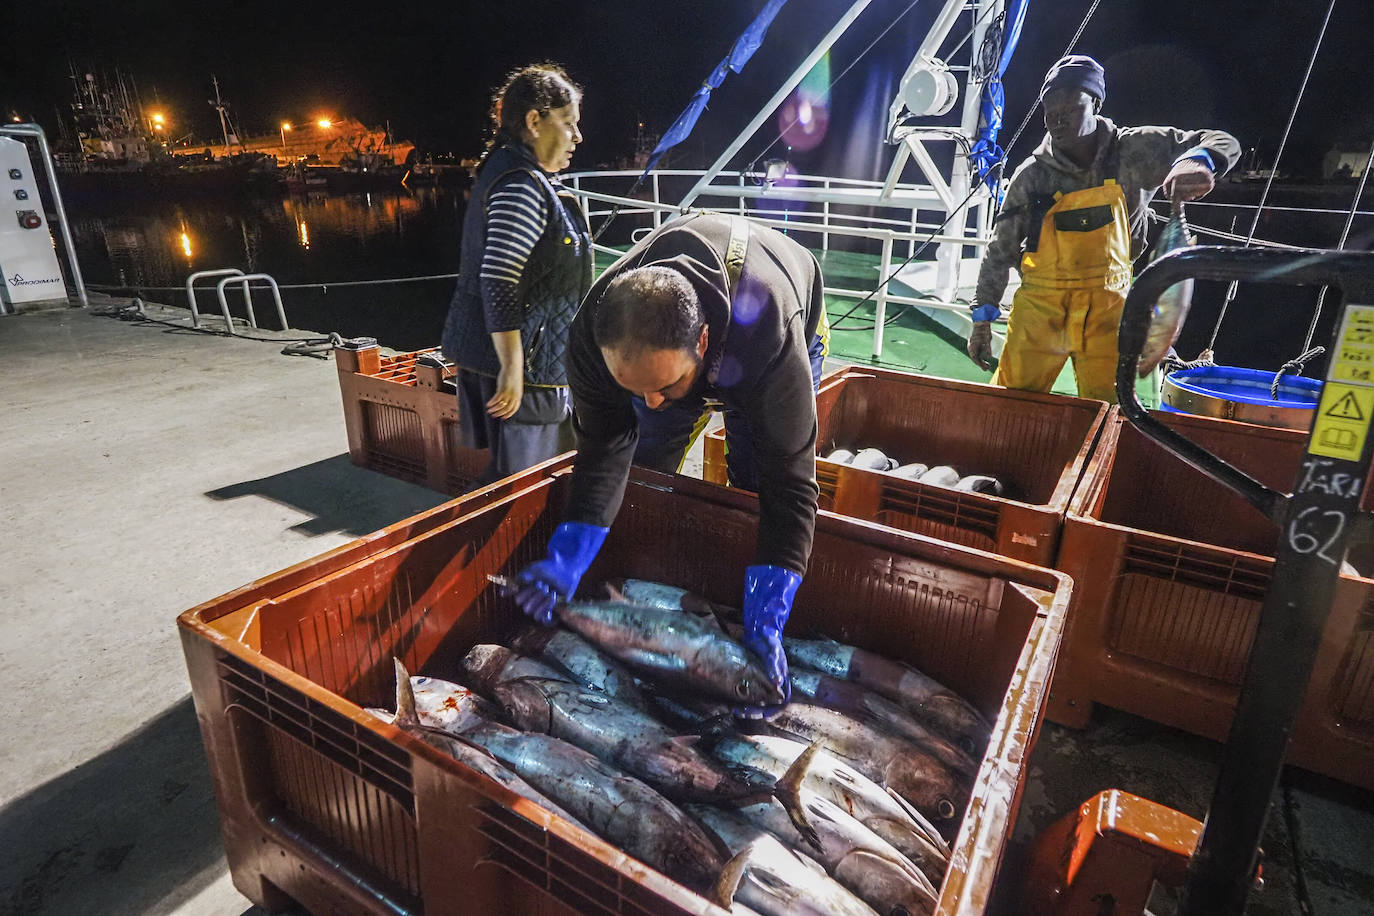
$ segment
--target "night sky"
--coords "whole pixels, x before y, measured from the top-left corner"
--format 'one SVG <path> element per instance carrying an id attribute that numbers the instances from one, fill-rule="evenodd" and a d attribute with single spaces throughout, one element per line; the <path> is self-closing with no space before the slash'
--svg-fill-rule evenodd
<path id="1" fill-rule="evenodd" d="M 135 80 L 146 104 L 157 94 L 178 135 L 192 130 L 201 139 L 219 134 L 208 99 L 213 71 L 245 134 L 271 133 L 281 121 L 351 116 L 377 126 L 389 120 L 395 134 L 427 150 L 473 155 L 480 150 L 487 94 L 509 67 L 538 59 L 560 60 L 586 89 L 582 126 L 587 139 L 573 166 L 582 169 L 628 154 L 637 119 L 656 132 L 667 126 L 760 6 L 763 0 L 596 0 L 590 3 L 519 0 L 390 3 L 341 1 L 301 3 L 259 0 L 108 3 L 83 0 L 15 0 L 0 13 L 0 27 L 29 51 L 5 54 L 0 73 L 0 108 L 54 129 L 70 98 L 69 59 L 83 69 L 121 69 Z M 1075 50 L 1097 56 L 1108 68 L 1108 96 L 1104 113 L 1123 124 L 1154 123 L 1228 128 L 1265 163 L 1273 156 L 1327 6 L 1325 0 L 1259 2 L 1252 0 L 1104 0 Z M 1281 168 L 1300 175 L 1317 172 L 1322 154 L 1336 142 L 1364 148 L 1374 136 L 1374 97 L 1368 41 L 1374 33 L 1374 2 L 1339 0 Z M 878 140 L 890 95 L 939 3 L 923 0 L 833 89 L 828 140 L 813 152 L 792 157 L 804 170 L 867 171 L 882 155 Z M 743 76 L 730 75 L 673 165 L 702 166 L 712 159 L 849 4 L 838 0 L 790 0 Z M 1008 132 L 1021 121 L 1047 66 L 1064 50 L 1090 0 L 1032 0 L 1021 44 L 1007 74 Z M 911 0 L 876 0 L 831 54 L 831 77 L 837 76 Z M 1012 155 L 1018 161 L 1042 136 L 1036 121 Z M 778 134 L 774 123 L 746 151 L 745 162 Z"/>

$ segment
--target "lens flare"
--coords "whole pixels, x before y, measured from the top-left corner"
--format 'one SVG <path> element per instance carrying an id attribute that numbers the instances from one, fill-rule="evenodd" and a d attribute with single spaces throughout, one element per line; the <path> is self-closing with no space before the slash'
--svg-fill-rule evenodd
<path id="1" fill-rule="evenodd" d="M 825 137 L 829 122 L 830 59 L 827 52 L 805 77 L 780 108 L 778 116 L 779 127 L 783 139 L 792 149 L 804 152 L 816 148 Z"/>

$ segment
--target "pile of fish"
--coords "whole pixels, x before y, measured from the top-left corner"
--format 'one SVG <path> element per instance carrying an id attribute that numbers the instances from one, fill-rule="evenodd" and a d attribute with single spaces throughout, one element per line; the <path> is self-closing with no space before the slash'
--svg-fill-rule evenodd
<path id="1" fill-rule="evenodd" d="M 965 491 L 1001 496 L 1004 492 L 1003 484 L 997 478 L 979 474 L 962 475 L 952 467 L 947 465 L 930 466 L 919 462 L 902 464 L 876 448 L 863 448 L 856 453 L 848 449 L 838 448 L 823 456 L 824 460 L 882 472 L 923 483 Z"/>
<path id="2" fill-rule="evenodd" d="M 914 668 L 829 640 L 784 639 L 792 675 L 792 700 L 769 720 L 737 719 L 731 708 L 779 704 L 783 699 L 756 658 L 737 641 L 736 613 L 664 584 L 630 580 L 616 583 L 611 601 L 575 601 L 556 608 L 558 627 L 527 627 L 505 645 L 477 644 L 460 662 L 454 681 L 410 676 L 397 660 L 397 711 L 370 710 L 569 822 L 582 827 L 738 914 L 920 915 L 933 912 L 949 858 L 948 840 L 956 833 L 991 727 L 967 702 Z"/>

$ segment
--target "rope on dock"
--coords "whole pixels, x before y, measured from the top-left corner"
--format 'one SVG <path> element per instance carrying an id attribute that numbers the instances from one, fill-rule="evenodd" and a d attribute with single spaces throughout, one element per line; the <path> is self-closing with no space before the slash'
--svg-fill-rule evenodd
<path id="1" fill-rule="evenodd" d="M 278 284 L 278 289 L 312 289 L 317 288 L 327 292 L 329 287 L 351 287 L 455 279 L 460 275 L 456 273 L 439 274 L 398 278 L 287 284 Z M 100 284 L 88 283 L 86 287 L 102 291 L 125 290 L 140 290 L 154 292 L 184 292 L 185 286 L 148 286 L 140 284 Z M 267 288 L 259 286 L 258 289 Z"/>
<path id="2" fill-rule="evenodd" d="M 337 332 L 329 332 L 326 336 L 304 337 L 269 337 L 235 332 L 231 329 L 221 330 L 205 327 L 196 327 L 150 315 L 142 298 L 134 297 L 126 304 L 91 309 L 91 314 L 121 320 L 160 325 L 174 329 L 222 337 L 229 337 L 260 342 L 286 345 L 281 351 L 283 355 L 295 355 L 326 359 L 334 348 L 358 340 L 354 338 L 346 338 Z"/>

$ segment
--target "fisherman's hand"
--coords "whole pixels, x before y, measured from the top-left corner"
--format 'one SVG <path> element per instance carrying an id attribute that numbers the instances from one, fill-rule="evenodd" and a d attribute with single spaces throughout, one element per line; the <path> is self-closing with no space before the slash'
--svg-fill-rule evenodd
<path id="1" fill-rule="evenodd" d="M 528 566 L 517 575 L 515 601 L 525 613 L 544 625 L 552 625 L 555 607 L 561 602 L 566 602 L 574 595 L 581 580 L 595 558 L 608 533 L 608 528 L 577 522 L 566 522 L 558 526 L 548 545 L 546 558 Z"/>
<path id="2" fill-rule="evenodd" d="M 992 336 L 991 321 L 975 321 L 968 340 L 967 349 L 968 354 L 972 361 L 984 371 L 990 371 L 993 365 Z"/>
<path id="3" fill-rule="evenodd" d="M 782 695 L 781 705 L 735 708 L 735 715 L 748 718 L 764 718 L 776 713 L 790 700 L 790 680 L 786 658 L 781 639 L 801 577 L 796 573 L 780 567 L 762 565 L 747 567 L 744 597 L 744 631 L 742 640 L 745 647 L 759 657 L 770 680 Z"/>
<path id="4" fill-rule="evenodd" d="M 1177 161 L 1165 177 L 1162 188 L 1171 201 L 1191 201 L 1204 196 L 1212 190 L 1215 182 L 1213 172 L 1208 164 L 1196 158 L 1185 158 Z"/>
<path id="5" fill-rule="evenodd" d="M 523 395 L 523 364 L 502 365 L 497 378 L 496 394 L 486 403 L 487 412 L 494 418 L 500 420 L 509 420 L 519 409 Z"/>

